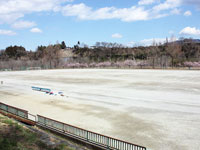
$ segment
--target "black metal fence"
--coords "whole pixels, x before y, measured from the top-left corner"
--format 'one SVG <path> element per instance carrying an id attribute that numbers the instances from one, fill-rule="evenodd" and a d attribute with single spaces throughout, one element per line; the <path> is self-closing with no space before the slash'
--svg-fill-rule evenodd
<path id="1" fill-rule="evenodd" d="M 36 122 L 36 116 L 29 113 L 28 112 L 28 111 L 18 108 L 5 104 L 0 102 L 0 110 L 4 112 L 9 113 L 16 116 L 20 117 L 24 119 L 29 120 L 33 122 Z"/>
<path id="2" fill-rule="evenodd" d="M 101 146 L 105 148 L 111 149 L 122 150 L 146 150 L 146 148 L 145 147 L 130 143 L 120 140 L 116 139 L 106 136 L 93 132 L 80 128 L 70 125 L 54 120 L 43 116 L 37 115 L 38 121 L 38 123 L 48 127 L 53 128 L 62 132 L 66 134 L 69 134 L 86 141 Z"/>
<path id="3" fill-rule="evenodd" d="M 28 119 L 28 111 L 21 109 L 11 106 L 8 105 L 0 102 L 0 109 L 4 111 L 12 114 L 23 118 Z"/>
<path id="4" fill-rule="evenodd" d="M 67 124 L 39 115 L 35 116 L 31 114 L 28 113 L 28 111 L 11 106 L 4 104 L 0 102 L 0 110 L 2 110 L 5 112 L 7 112 L 22 118 L 25 119 L 33 121 L 38 125 L 45 127 L 46 127 L 56 130 L 54 131 L 59 131 L 66 135 L 72 136 L 77 139 L 81 139 L 81 140 L 91 144 L 94 145 L 96 145 L 105 149 L 122 150 L 146 150 L 146 148 L 145 147 L 130 143 L 120 140 L 103 135 L 90 131 L 77 127 Z"/>

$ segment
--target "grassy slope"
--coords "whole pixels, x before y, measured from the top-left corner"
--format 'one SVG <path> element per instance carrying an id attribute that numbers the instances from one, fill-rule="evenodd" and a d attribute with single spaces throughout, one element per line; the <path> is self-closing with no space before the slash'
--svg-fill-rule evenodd
<path id="1" fill-rule="evenodd" d="M 0 116 L 0 150 L 72 150 L 72 149 L 63 144 L 57 146 L 52 148 L 52 147 L 47 146 L 45 143 L 41 142 L 40 138 L 38 134 L 31 131 L 27 128 L 8 118 L 1 115 Z"/>

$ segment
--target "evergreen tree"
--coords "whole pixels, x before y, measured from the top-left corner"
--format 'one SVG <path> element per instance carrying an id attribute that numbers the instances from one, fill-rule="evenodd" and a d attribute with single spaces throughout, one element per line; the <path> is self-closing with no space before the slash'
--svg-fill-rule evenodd
<path id="1" fill-rule="evenodd" d="M 61 49 L 66 49 L 66 45 L 64 41 L 62 41 L 61 45 Z"/>

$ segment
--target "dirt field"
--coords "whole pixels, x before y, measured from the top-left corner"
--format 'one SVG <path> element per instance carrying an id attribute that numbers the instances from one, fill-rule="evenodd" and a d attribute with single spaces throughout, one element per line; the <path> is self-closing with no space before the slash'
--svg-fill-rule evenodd
<path id="1" fill-rule="evenodd" d="M 163 70 L 125 70 L 103 69 L 69 69 L 67 70 L 24 71 L 16 72 L 0 72 L 0 81 L 3 81 L 3 85 L 0 84 L 0 101 L 27 110 L 33 114 L 39 114 L 73 125 L 99 133 L 107 135 L 141 145 L 145 146 L 150 150 L 195 150 L 200 149 L 200 71 L 185 71 Z M 65 96 L 48 95 L 44 93 L 32 90 L 30 86 L 37 86 L 46 88 L 50 88 L 54 91 L 59 92 L 63 92 Z"/>

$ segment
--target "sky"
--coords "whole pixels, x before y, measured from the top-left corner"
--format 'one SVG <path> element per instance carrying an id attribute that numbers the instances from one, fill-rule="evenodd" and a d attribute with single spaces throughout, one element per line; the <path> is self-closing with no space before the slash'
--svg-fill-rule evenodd
<path id="1" fill-rule="evenodd" d="M 153 42 L 162 43 L 168 38 L 170 40 L 175 40 L 181 37 L 200 39 L 200 0 L 0 0 L 0 49 L 4 49 L 11 45 L 19 45 L 23 46 L 28 50 L 36 50 L 37 46 L 44 45 L 55 44 L 64 40 L 67 46 L 73 46 L 79 41 L 88 45 L 91 46 L 98 42 L 116 42 L 128 46 L 149 45 L 153 43 Z"/>

